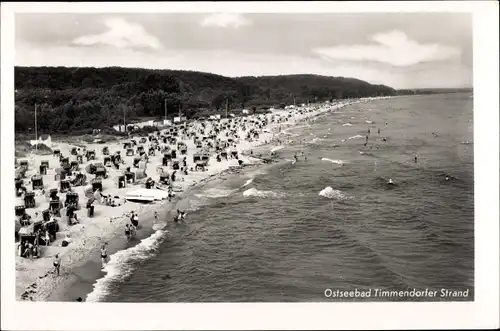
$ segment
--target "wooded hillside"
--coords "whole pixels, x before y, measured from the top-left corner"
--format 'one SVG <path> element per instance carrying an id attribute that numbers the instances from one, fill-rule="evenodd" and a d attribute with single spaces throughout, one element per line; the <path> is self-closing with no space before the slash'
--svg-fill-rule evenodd
<path id="1" fill-rule="evenodd" d="M 125 112 L 127 121 L 144 117 L 164 117 L 166 101 L 168 117 L 176 116 L 180 111 L 188 117 L 195 115 L 199 111 L 208 109 L 221 110 L 225 109 L 227 99 L 230 109 L 282 107 L 287 104 L 300 103 L 346 98 L 391 95 L 396 95 L 396 91 L 388 86 L 380 85 L 373 85 L 363 81 L 351 78 L 310 75 L 296 75 L 230 78 L 214 74 L 190 71 L 156 70 L 114 67 L 103 68 L 31 67 L 15 67 L 15 127 L 17 132 L 27 132 L 34 128 L 34 107 L 38 104 L 37 119 L 39 133 L 67 133 L 95 128 L 106 128 L 122 122 Z"/>

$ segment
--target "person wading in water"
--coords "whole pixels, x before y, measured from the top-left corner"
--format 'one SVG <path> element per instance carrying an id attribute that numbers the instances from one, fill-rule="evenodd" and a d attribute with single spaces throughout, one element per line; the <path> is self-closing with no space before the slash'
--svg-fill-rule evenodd
<path id="1" fill-rule="evenodd" d="M 107 261 L 107 256 L 108 258 L 107 253 L 106 244 L 103 244 L 101 247 L 101 252 L 102 268 L 106 267 L 105 266 Z"/>

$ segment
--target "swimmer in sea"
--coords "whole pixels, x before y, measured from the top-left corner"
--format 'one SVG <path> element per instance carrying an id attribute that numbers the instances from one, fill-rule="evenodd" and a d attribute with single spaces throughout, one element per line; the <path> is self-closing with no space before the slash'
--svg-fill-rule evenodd
<path id="1" fill-rule="evenodd" d="M 417 163 L 418 159 L 418 155 L 415 155 L 414 160 L 415 163 Z"/>
<path id="2" fill-rule="evenodd" d="M 378 135 L 380 135 L 380 128 L 378 128 Z"/>

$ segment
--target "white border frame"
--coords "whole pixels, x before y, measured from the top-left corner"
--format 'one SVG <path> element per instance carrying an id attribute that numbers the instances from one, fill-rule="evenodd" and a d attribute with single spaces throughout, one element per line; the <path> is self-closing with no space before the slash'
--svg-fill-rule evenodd
<path id="1" fill-rule="evenodd" d="M 1 294 L 1 330 L 94 330 L 237 329 L 316 329 L 432 329 L 499 328 L 499 162 L 499 115 L 498 3 L 494 1 L 447 1 L 443 2 L 410 1 L 406 2 L 336 2 L 168 3 L 2 3 L 1 8 L 1 110 L 1 178 L 2 192 L 10 192 L 14 174 L 14 136 L 13 132 L 14 112 L 13 77 L 14 55 L 14 13 L 68 13 L 73 12 L 108 13 L 197 12 L 279 13 L 284 12 L 306 13 L 323 12 L 472 12 L 474 21 L 474 93 L 475 199 L 475 302 L 467 303 L 339 303 L 255 304 L 147 304 L 35 303 L 15 301 L 14 245 L 12 245 L 13 221 L 13 197 L 6 193 L 1 196 L 1 217 L 2 221 L 1 242 L 2 263 Z"/>

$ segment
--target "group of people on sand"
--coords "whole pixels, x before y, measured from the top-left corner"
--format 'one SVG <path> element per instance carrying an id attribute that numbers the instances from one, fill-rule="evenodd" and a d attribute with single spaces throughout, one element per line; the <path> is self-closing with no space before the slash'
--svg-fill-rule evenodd
<path id="1" fill-rule="evenodd" d="M 133 238 L 135 237 L 137 228 L 139 223 L 138 214 L 133 211 L 132 211 L 130 215 L 130 224 L 126 224 L 125 229 L 125 233 L 127 240 L 128 241 Z"/>

